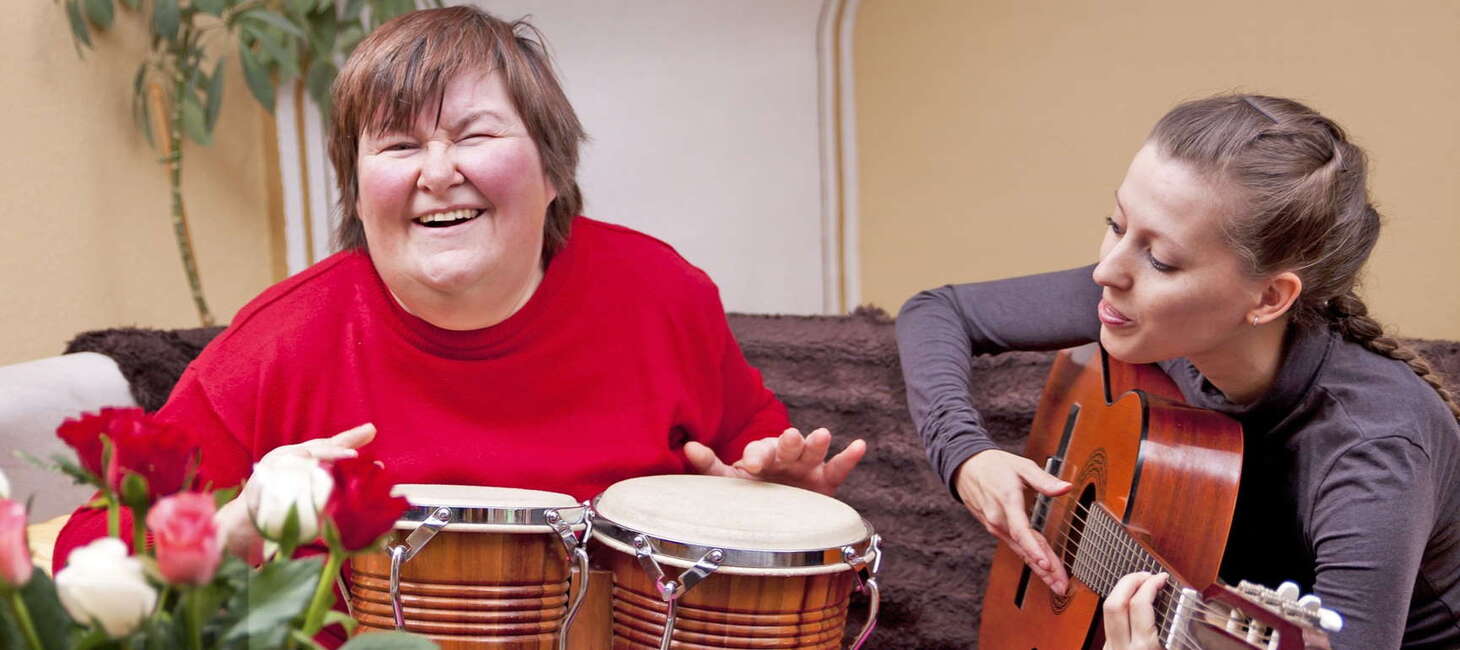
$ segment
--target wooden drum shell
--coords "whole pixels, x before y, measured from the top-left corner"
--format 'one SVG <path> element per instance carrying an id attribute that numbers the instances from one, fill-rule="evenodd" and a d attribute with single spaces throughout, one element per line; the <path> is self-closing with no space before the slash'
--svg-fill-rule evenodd
<path id="1" fill-rule="evenodd" d="M 400 591 L 407 631 L 426 635 L 446 650 L 551 650 L 556 647 L 559 631 L 569 603 L 570 562 L 561 542 L 549 533 L 458 532 L 447 528 L 437 533 L 412 559 L 400 565 Z M 395 629 L 389 590 L 390 558 L 384 551 L 355 556 L 351 561 L 350 601 L 361 632 Z M 402 544 L 410 530 L 395 530 L 387 544 Z"/>
<path id="2" fill-rule="evenodd" d="M 776 648 L 817 650 L 841 648 L 850 594 L 854 587 L 851 569 L 812 575 L 768 575 L 712 574 L 684 593 L 678 602 L 672 647 L 687 650 L 703 650 L 727 648 Z M 646 574 L 633 555 L 598 546 L 596 557 L 613 575 L 612 602 L 613 649 L 618 650 L 658 650 L 668 609 L 652 579 Z"/>

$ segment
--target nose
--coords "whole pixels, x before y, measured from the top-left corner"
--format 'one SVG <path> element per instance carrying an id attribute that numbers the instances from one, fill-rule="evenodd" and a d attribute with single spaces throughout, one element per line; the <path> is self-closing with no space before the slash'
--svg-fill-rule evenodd
<path id="1" fill-rule="evenodd" d="M 418 179 L 418 188 L 430 193 L 440 193 L 463 182 L 465 178 L 457 167 L 450 145 L 442 143 L 430 143 L 425 147 L 424 158 Z"/>
<path id="2" fill-rule="evenodd" d="M 1108 240 L 1102 248 L 1100 260 L 1095 267 L 1092 276 L 1097 285 L 1109 288 L 1123 290 L 1130 288 L 1131 277 L 1126 262 L 1125 240 L 1118 240 L 1112 245 Z"/>

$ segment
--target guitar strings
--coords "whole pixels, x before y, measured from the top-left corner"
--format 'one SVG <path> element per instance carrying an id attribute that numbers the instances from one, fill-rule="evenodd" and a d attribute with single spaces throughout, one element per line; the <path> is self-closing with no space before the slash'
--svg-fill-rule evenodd
<path id="1" fill-rule="evenodd" d="M 1088 525 L 1093 508 L 1082 503 L 1075 503 L 1063 518 L 1065 522 L 1052 550 L 1059 549 L 1058 555 L 1063 555 L 1075 531 L 1071 524 L 1081 523 L 1081 547 L 1086 543 L 1085 534 L 1093 533 L 1094 539 L 1088 540 L 1099 554 L 1103 550 L 1109 554 L 1127 553 L 1126 559 L 1136 561 L 1146 570 L 1165 569 L 1156 558 L 1127 535 L 1120 535 L 1124 530 L 1113 530 L 1102 526 L 1092 527 Z M 1186 587 L 1171 578 L 1167 569 L 1168 577 L 1156 599 L 1165 603 L 1157 605 L 1157 632 L 1171 633 L 1171 629 L 1161 630 L 1175 624 L 1175 614 L 1180 605 L 1178 592 Z M 1212 618 L 1228 619 L 1226 631 L 1246 635 L 1255 628 L 1265 637 L 1272 631 L 1258 626 L 1256 621 L 1230 621 L 1231 609 L 1221 610 L 1213 608 L 1204 601 L 1198 600 L 1189 606 L 1194 617 L 1201 616 L 1207 623 L 1213 623 Z M 1117 569 L 1087 556 L 1085 567 L 1097 573 L 1098 577 L 1111 581 L 1111 587 L 1123 574 Z M 1173 641 L 1180 641 L 1197 646 L 1187 630 L 1178 628 L 1174 632 Z M 1067 567 L 1072 574 L 1075 568 L 1074 563 L 1080 558 L 1076 550 L 1076 557 Z M 1111 523 L 1123 526 L 1106 510 Z"/>

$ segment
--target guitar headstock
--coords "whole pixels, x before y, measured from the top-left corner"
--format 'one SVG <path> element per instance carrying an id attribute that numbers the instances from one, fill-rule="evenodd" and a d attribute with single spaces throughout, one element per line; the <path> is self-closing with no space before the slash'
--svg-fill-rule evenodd
<path id="1" fill-rule="evenodd" d="M 1205 616 L 1193 617 L 1187 628 L 1189 632 L 1202 648 L 1258 648 L 1264 650 L 1290 650 L 1325 649 L 1329 647 L 1327 633 L 1340 631 L 1343 620 L 1336 612 L 1323 608 L 1317 595 L 1299 596 L 1299 588 L 1293 582 L 1285 582 L 1275 590 L 1243 580 L 1236 588 L 1215 583 L 1203 591 L 1201 597 L 1206 606 Z"/>

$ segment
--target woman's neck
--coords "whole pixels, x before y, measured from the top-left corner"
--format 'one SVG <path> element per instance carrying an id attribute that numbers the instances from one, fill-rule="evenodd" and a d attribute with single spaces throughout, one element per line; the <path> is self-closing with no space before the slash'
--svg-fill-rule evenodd
<path id="1" fill-rule="evenodd" d="M 1191 362 L 1209 382 L 1224 394 L 1229 401 L 1235 404 L 1247 404 L 1259 400 L 1274 384 L 1283 358 L 1288 316 L 1243 332 L 1229 343 L 1207 353 L 1188 357 Z"/>
<path id="2" fill-rule="evenodd" d="M 544 278 L 543 264 L 533 265 L 524 281 L 504 284 L 489 283 L 461 292 L 443 293 L 420 286 L 411 287 L 412 290 L 398 291 L 386 284 L 391 296 L 405 311 L 439 328 L 460 331 L 481 329 L 499 324 L 521 310 L 532 297 Z"/>

